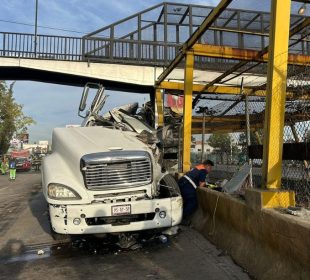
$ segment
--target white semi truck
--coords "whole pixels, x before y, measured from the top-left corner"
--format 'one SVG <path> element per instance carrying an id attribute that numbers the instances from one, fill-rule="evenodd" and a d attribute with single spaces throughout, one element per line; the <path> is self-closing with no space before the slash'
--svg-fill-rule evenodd
<path id="1" fill-rule="evenodd" d="M 48 204 L 51 226 L 54 233 L 67 235 L 135 232 L 152 229 L 165 229 L 173 227 L 179 224 L 182 218 L 182 199 L 176 182 L 173 177 L 165 172 L 161 165 L 161 155 L 155 130 L 130 113 L 134 106 L 113 109 L 106 116 L 98 116 L 105 102 L 106 98 L 102 85 L 87 84 L 84 89 L 79 109 L 79 116 L 85 109 L 89 88 L 96 88 L 97 93 L 90 107 L 85 116 L 81 127 L 61 128 L 54 128 L 52 139 L 52 154 L 44 158 L 42 172 L 43 190 L 45 198 Z"/>

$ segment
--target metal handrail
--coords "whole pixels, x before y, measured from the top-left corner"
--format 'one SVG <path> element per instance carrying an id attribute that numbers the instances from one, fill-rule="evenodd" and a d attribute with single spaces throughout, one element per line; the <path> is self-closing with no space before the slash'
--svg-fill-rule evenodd
<path id="1" fill-rule="evenodd" d="M 107 62 L 109 63 L 121 63 L 138 65 L 165 66 L 169 64 L 180 51 L 180 44 L 160 41 L 139 40 L 120 38 L 84 37 L 73 37 L 49 35 L 37 35 L 37 48 L 34 43 L 35 39 L 34 34 L 27 33 L 5 32 L 0 32 L 0 56 L 5 57 L 31 58 L 40 59 L 75 61 Z M 226 66 L 234 62 L 222 59 L 201 57 L 196 57 L 195 62 L 196 68 L 203 68 L 203 64 L 212 69 L 213 65 L 217 70 L 224 63 Z"/>
<path id="2" fill-rule="evenodd" d="M 117 61 L 124 60 L 128 63 L 138 64 L 141 60 L 141 64 L 158 65 L 162 66 L 168 64 L 179 50 L 180 44 L 149 41 L 140 41 L 127 39 L 95 38 L 72 37 L 49 35 L 37 35 L 37 48 L 34 43 L 35 35 L 28 33 L 4 32 L 0 32 L 0 56 L 5 57 L 33 58 L 40 59 L 64 60 L 83 61 Z M 169 54 L 167 58 L 164 57 L 164 52 Z"/>
<path id="3" fill-rule="evenodd" d="M 81 60 L 82 56 L 81 48 L 82 44 L 82 39 L 78 37 L 70 37 L 50 35 L 37 35 L 37 46 L 34 45 L 35 38 L 34 34 L 25 33 L 5 32 L 0 32 L 0 56 L 5 57 L 35 58 L 40 59 L 70 60 Z"/>

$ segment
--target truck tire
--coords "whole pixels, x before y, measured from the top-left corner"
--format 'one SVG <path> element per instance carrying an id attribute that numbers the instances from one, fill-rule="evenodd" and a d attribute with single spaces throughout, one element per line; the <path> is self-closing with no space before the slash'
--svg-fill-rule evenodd
<path id="1" fill-rule="evenodd" d="M 169 189 L 171 190 L 172 194 L 172 196 L 176 196 L 180 195 L 180 190 L 178 185 L 175 179 L 171 174 L 169 174 L 165 175 L 162 179 L 162 180 L 165 185 L 170 187 Z"/>
<path id="2" fill-rule="evenodd" d="M 70 235 L 64 234 L 60 234 L 56 232 L 53 230 L 50 218 L 49 210 L 49 206 L 47 203 L 47 212 L 48 220 L 50 231 L 51 237 L 52 235 L 53 240 L 62 242 L 62 243 L 66 242 L 70 242 L 71 240 L 71 239 Z"/>
<path id="3" fill-rule="evenodd" d="M 66 242 L 70 242 L 71 240 L 71 239 L 70 235 L 66 234 L 62 234 L 56 233 L 53 229 L 51 225 L 50 227 L 51 234 L 52 238 L 56 241 L 59 241 L 63 243 Z"/>

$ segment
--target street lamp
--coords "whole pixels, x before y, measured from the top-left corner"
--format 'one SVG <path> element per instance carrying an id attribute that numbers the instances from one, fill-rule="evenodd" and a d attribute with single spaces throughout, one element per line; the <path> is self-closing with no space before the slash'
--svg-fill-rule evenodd
<path id="1" fill-rule="evenodd" d="M 306 10 L 306 3 L 304 3 L 300 8 L 298 11 L 299 16 L 300 15 L 304 15 L 304 14 Z"/>
<path id="2" fill-rule="evenodd" d="M 37 27 L 38 11 L 38 0 L 36 0 L 35 15 L 35 38 L 34 42 L 35 50 L 35 58 L 37 55 Z"/>

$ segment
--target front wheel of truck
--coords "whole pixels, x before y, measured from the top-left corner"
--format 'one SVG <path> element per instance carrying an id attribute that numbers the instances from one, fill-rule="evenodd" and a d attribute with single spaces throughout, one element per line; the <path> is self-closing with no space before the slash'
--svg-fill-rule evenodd
<path id="1" fill-rule="evenodd" d="M 180 196 L 180 190 L 178 184 L 175 179 L 171 174 L 167 174 L 161 179 L 160 184 L 160 196 L 163 197 L 171 197 Z"/>
<path id="2" fill-rule="evenodd" d="M 60 234 L 54 231 L 51 225 L 50 226 L 50 230 L 52 238 L 56 241 L 59 241 L 63 243 L 64 242 L 70 242 L 71 240 L 71 239 L 70 235 L 66 234 Z"/>

